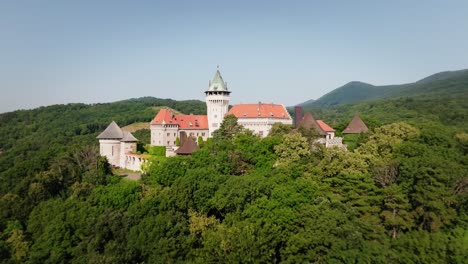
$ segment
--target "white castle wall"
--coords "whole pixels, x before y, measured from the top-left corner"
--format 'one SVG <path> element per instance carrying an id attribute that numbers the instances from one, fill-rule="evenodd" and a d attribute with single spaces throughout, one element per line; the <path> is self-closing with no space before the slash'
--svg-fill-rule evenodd
<path id="1" fill-rule="evenodd" d="M 134 142 L 121 142 L 120 145 L 120 156 L 119 167 L 125 167 L 126 161 L 126 155 L 129 153 L 136 153 L 136 143 Z"/>
<path id="2" fill-rule="evenodd" d="M 156 125 L 152 124 L 150 128 L 151 130 L 151 145 L 157 146 L 161 146 L 172 147 L 176 146 L 176 140 L 178 136 L 180 140 L 180 133 L 185 132 L 187 136 L 192 136 L 198 139 L 199 136 L 201 136 L 205 142 L 209 136 L 209 129 L 178 129 L 176 125 Z"/>
<path id="3" fill-rule="evenodd" d="M 137 155 L 133 155 L 129 154 L 130 155 L 125 155 L 125 159 L 122 167 L 123 167 L 130 170 L 137 171 L 141 171 L 141 166 L 147 161 Z"/>
<path id="4" fill-rule="evenodd" d="M 160 125 L 156 125 L 152 124 L 150 127 L 151 131 L 151 145 L 160 146 L 175 146 L 176 139 L 178 136 L 178 127 L 179 126 L 170 124 Z"/>
<path id="5" fill-rule="evenodd" d="M 107 157 L 109 163 L 114 166 L 120 167 L 120 153 L 121 144 L 120 140 L 116 140 L 102 139 L 103 140 L 99 140 L 100 146 L 100 155 L 103 156 Z"/>
<path id="6" fill-rule="evenodd" d="M 268 135 L 271 128 L 273 124 L 278 123 L 286 124 L 288 125 L 292 125 L 292 119 L 269 118 L 238 118 L 238 124 L 242 125 L 245 128 L 254 131 L 255 134 L 257 134 L 262 137 L 266 137 Z"/>
<path id="7" fill-rule="evenodd" d="M 205 142 L 208 139 L 209 135 L 209 130 L 207 129 L 181 129 L 179 130 L 179 134 L 180 136 L 180 132 L 185 132 L 188 137 L 195 137 L 197 140 L 199 136 L 201 136 Z"/>

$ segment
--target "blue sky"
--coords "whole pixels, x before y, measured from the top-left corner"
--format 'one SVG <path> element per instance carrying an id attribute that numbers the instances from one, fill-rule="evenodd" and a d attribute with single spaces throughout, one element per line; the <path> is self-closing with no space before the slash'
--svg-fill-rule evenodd
<path id="1" fill-rule="evenodd" d="M 440 71 L 468 68 L 468 1 L 207 1 L 78 1 L 46 0 L 42 1 L 0 0 L 0 112 L 31 108 L 44 105 L 78 102 L 90 103 L 107 102 L 145 96 L 179 99 L 204 99 L 204 92 L 218 65 L 232 92 L 231 103 L 270 102 L 292 105 L 311 99 L 315 99 L 350 81 L 362 81 L 378 85 L 412 82 Z"/>

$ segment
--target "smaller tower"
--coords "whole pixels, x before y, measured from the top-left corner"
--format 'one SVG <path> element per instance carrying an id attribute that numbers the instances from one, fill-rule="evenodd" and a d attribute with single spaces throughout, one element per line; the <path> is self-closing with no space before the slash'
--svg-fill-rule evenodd
<path id="1" fill-rule="evenodd" d="M 295 119 L 294 124 L 296 128 L 298 128 L 300 123 L 304 118 L 304 110 L 302 106 L 295 106 Z"/>
<path id="2" fill-rule="evenodd" d="M 100 155 L 107 157 L 109 164 L 114 165 L 112 166 L 120 167 L 120 154 L 121 140 L 123 137 L 123 133 L 119 126 L 113 120 L 109 125 L 101 134 L 96 137 L 99 139 L 100 147 Z"/>
<path id="3" fill-rule="evenodd" d="M 209 136 L 212 136 L 214 131 L 218 129 L 228 111 L 230 97 L 230 93 L 232 93 L 228 90 L 227 83 L 223 79 L 218 68 L 215 74 L 213 80 L 209 82 L 209 87 L 207 91 L 205 91 L 207 108 L 207 112 L 209 132 Z"/>
<path id="4" fill-rule="evenodd" d="M 127 154 L 136 152 L 136 142 L 138 141 L 130 132 L 124 131 L 118 126 L 116 122 L 112 121 L 106 129 L 96 137 L 99 139 L 100 147 L 100 155 L 107 157 L 108 161 L 112 166 L 126 168 L 125 158 Z"/>

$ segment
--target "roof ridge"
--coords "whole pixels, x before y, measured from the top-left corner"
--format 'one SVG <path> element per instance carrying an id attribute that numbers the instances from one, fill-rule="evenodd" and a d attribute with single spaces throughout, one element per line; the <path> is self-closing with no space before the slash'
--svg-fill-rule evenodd
<path id="1" fill-rule="evenodd" d="M 123 134 L 122 130 L 117 124 L 115 121 L 112 121 L 106 128 L 106 129 L 96 137 L 99 139 L 119 139 L 119 140 L 123 138 Z"/>

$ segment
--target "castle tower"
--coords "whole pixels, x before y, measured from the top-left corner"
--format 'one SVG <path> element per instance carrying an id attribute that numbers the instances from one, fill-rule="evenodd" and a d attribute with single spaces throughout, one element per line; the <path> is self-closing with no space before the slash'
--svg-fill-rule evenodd
<path id="1" fill-rule="evenodd" d="M 130 132 L 124 131 L 118 126 L 116 122 L 112 121 L 106 129 L 96 137 L 99 139 L 100 147 L 100 155 L 107 157 L 109 164 L 116 167 L 126 168 L 126 155 L 132 153 L 136 153 L 136 142 L 138 141 Z"/>
<path id="2" fill-rule="evenodd" d="M 210 81 L 208 90 L 204 93 L 206 94 L 207 113 L 209 132 L 209 136 L 212 136 L 214 131 L 218 129 L 228 111 L 229 102 L 230 96 L 231 91 L 228 91 L 227 84 L 223 79 L 218 68 L 212 81 Z"/>
<path id="3" fill-rule="evenodd" d="M 96 137 L 99 139 L 100 147 L 100 155 L 107 157 L 109 163 L 113 166 L 120 167 L 121 140 L 123 137 L 123 133 L 120 127 L 113 121 L 109 125 L 101 134 Z"/>

